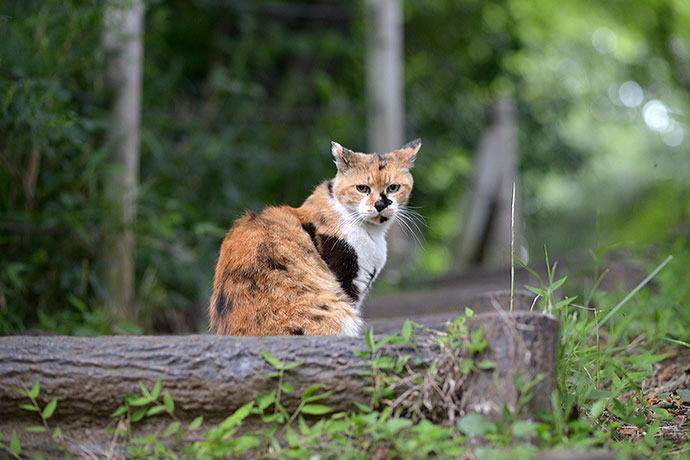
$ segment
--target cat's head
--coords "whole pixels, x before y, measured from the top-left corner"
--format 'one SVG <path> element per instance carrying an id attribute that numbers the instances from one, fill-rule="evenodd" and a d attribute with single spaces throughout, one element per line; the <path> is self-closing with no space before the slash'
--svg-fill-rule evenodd
<path id="1" fill-rule="evenodd" d="M 408 201 L 413 185 L 413 179 L 410 172 L 421 144 L 421 139 L 415 139 L 399 149 L 385 154 L 370 154 L 354 152 L 332 141 L 332 152 L 338 171 L 332 183 L 334 197 L 355 221 L 375 225 L 381 225 L 396 218 Z"/>

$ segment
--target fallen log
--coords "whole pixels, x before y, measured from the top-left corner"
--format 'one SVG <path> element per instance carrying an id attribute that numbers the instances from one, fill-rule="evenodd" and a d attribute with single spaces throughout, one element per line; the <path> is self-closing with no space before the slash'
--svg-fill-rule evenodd
<path id="1" fill-rule="evenodd" d="M 18 406 L 29 401 L 13 388 L 29 388 L 37 379 L 40 383 L 39 405 L 43 407 L 53 398 L 58 398 L 58 407 L 50 423 L 70 432 L 73 448 L 103 454 L 114 438 L 107 430 L 115 425 L 109 415 L 121 405 L 123 395 L 140 392 L 139 381 L 151 388 L 158 377 L 162 380 L 162 390 L 170 392 L 175 403 L 175 414 L 185 422 L 203 414 L 205 424 L 216 423 L 259 394 L 267 394 L 276 388 L 276 380 L 268 376 L 275 370 L 261 354 L 263 349 L 284 363 L 302 362 L 285 377 L 295 390 L 280 400 L 290 412 L 299 404 L 301 393 L 317 382 L 333 392 L 321 402 L 338 411 L 352 410 L 354 401 L 367 404 L 371 399 L 360 371 L 368 364 L 354 352 L 366 352 L 364 338 L 310 337 L 224 337 L 193 335 L 188 336 L 107 337 L 89 338 L 63 337 L 0 337 L 0 430 L 7 440 L 13 430 L 36 424 L 38 416 Z M 480 358 L 496 363 L 495 371 L 477 371 L 467 382 L 463 398 L 466 411 L 481 412 L 492 418 L 500 416 L 503 405 L 515 408 L 520 395 L 514 378 L 518 372 L 525 382 L 545 376 L 534 388 L 534 395 L 524 415 L 531 416 L 537 410 L 550 411 L 550 396 L 555 387 L 557 324 L 551 316 L 528 312 L 477 315 L 469 324 L 471 330 L 481 326 L 488 345 Z M 418 347 L 387 345 L 380 348 L 383 354 L 415 353 L 415 359 L 422 368 L 431 364 L 441 350 L 430 342 L 419 341 Z M 52 444 L 48 434 L 21 432 L 23 443 L 28 452 L 48 450 Z M 156 416 L 139 424 L 141 430 L 156 426 Z"/>

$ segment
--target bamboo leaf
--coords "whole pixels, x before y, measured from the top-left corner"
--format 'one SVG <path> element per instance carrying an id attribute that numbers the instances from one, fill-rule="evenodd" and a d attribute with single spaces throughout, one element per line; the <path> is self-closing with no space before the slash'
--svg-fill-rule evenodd
<path id="1" fill-rule="evenodd" d="M 15 430 L 13 429 L 10 442 L 10 451 L 14 456 L 18 457 L 21 453 L 22 452 L 21 445 L 20 441 Z"/>
<path id="2" fill-rule="evenodd" d="M 58 403 L 57 398 L 53 398 L 46 406 L 43 410 L 42 414 L 44 419 L 49 419 L 53 414 L 56 408 Z"/>
<path id="3" fill-rule="evenodd" d="M 47 428 L 43 426 L 31 426 L 25 428 L 25 431 L 35 433 L 46 432 L 47 430 Z"/>
<path id="4" fill-rule="evenodd" d="M 188 428 L 191 431 L 193 431 L 199 428 L 201 425 L 203 421 L 203 416 L 198 416 L 200 417 L 196 417 L 191 423 Z"/>
<path id="5" fill-rule="evenodd" d="M 31 389 L 28 393 L 28 395 L 31 399 L 35 399 L 38 397 L 40 389 L 39 381 L 37 379 L 36 381 Z"/>
<path id="6" fill-rule="evenodd" d="M 165 391 L 164 394 L 163 399 L 163 403 L 165 408 L 168 413 L 172 414 L 174 411 L 175 407 L 173 399 L 168 391 Z"/>
<path id="7" fill-rule="evenodd" d="M 155 415 L 161 413 L 165 411 L 167 411 L 166 407 L 162 405 L 158 405 L 148 409 L 146 415 L 149 416 Z"/>
<path id="8" fill-rule="evenodd" d="M 170 436 L 175 433 L 180 429 L 181 423 L 178 421 L 174 421 L 170 423 L 170 424 L 166 429 L 163 434 L 164 437 Z"/>
<path id="9" fill-rule="evenodd" d="M 302 413 L 313 415 L 322 415 L 334 411 L 331 407 L 325 405 L 319 404 L 306 404 L 302 409 Z"/>
<path id="10" fill-rule="evenodd" d="M 261 350 L 261 353 L 265 360 L 273 367 L 278 370 L 280 370 L 284 369 L 283 363 L 276 358 L 267 351 L 265 350 Z"/>
<path id="11" fill-rule="evenodd" d="M 402 327 L 401 334 L 405 339 L 409 339 L 411 335 L 412 331 L 412 327 L 411 323 L 408 318 L 408 320 L 406 320 Z"/>
<path id="12" fill-rule="evenodd" d="M 157 377 L 154 387 L 151 393 L 151 397 L 153 400 L 157 400 L 160 394 L 161 386 L 161 381 L 160 377 Z"/>

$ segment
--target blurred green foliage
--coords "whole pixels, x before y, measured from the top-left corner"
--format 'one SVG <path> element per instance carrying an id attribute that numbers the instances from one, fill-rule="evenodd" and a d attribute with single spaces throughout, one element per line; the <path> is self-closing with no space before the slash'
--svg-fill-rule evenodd
<path id="1" fill-rule="evenodd" d="M 298 206 L 314 185 L 335 173 L 329 154 L 330 139 L 357 150 L 366 150 L 364 70 L 365 27 L 362 2 L 333 1 L 313 3 L 206 0 L 147 2 L 140 184 L 136 233 L 137 300 L 143 313 L 138 325 L 121 324 L 103 307 L 109 297 L 101 278 L 109 208 L 102 186 L 110 170 L 105 149 L 109 98 L 103 83 L 104 56 L 101 47 L 102 2 L 24 1 L 0 5 L 0 258 L 0 334 L 33 328 L 83 334 L 119 331 L 175 331 L 204 326 L 204 307 L 220 242 L 232 221 L 245 209 L 280 203 Z M 688 233 L 690 168 L 688 151 L 690 91 L 690 6 L 681 0 L 612 1 L 587 4 L 574 0 L 404 1 L 406 137 L 423 137 L 424 146 L 415 170 L 414 204 L 429 221 L 419 269 L 433 275 L 449 268 L 462 221 L 462 199 L 471 179 L 473 149 L 486 123 L 486 110 L 497 97 L 515 97 L 519 108 L 520 200 L 524 216 L 523 247 L 540 249 L 545 241 L 554 253 L 594 246 L 594 221 L 599 209 L 606 240 L 643 244 L 669 242 Z"/>

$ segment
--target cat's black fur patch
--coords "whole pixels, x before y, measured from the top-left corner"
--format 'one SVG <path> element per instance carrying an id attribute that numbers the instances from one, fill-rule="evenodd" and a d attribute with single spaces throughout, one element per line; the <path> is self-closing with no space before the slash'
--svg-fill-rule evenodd
<path id="1" fill-rule="evenodd" d="M 333 187 L 332 180 L 328 180 L 327 183 L 328 192 L 330 197 L 333 198 Z"/>
<path id="2" fill-rule="evenodd" d="M 378 170 L 383 170 L 386 166 L 387 165 L 383 155 L 377 153 L 375 154 L 378 161 Z"/>
<path id="3" fill-rule="evenodd" d="M 289 334 L 292 335 L 304 335 L 304 331 L 302 328 L 296 327 L 290 327 L 288 330 Z"/>
<path id="4" fill-rule="evenodd" d="M 269 268 L 275 270 L 287 271 L 288 270 L 286 265 L 287 261 L 284 257 L 276 255 L 268 246 L 264 244 L 260 244 L 258 250 L 258 258 L 260 263 L 265 265 Z"/>
<path id="5" fill-rule="evenodd" d="M 226 299 L 223 289 L 221 288 L 215 302 L 216 313 L 218 317 L 222 317 L 228 314 L 232 311 L 232 299 Z"/>
<path id="6" fill-rule="evenodd" d="M 317 248 L 322 258 L 326 263 L 347 295 L 355 302 L 359 299 L 359 291 L 352 281 L 356 278 L 358 271 L 358 258 L 356 252 L 352 246 L 344 240 L 338 238 L 334 236 L 328 236 L 317 233 L 316 238 Z"/>
<path id="7" fill-rule="evenodd" d="M 238 270 L 234 270 L 230 272 L 230 276 L 234 279 L 239 282 L 247 283 L 250 291 L 256 291 L 259 287 L 257 284 L 257 274 L 254 270 L 240 269 Z"/>
<path id="8" fill-rule="evenodd" d="M 307 224 L 302 224 L 302 228 L 308 233 L 314 245 L 317 249 L 318 251 L 318 246 L 316 238 L 316 231 L 315 227 L 313 223 L 305 223 Z"/>
<path id="9" fill-rule="evenodd" d="M 322 304 L 324 305 L 319 305 L 317 308 L 324 311 L 330 311 L 330 307 L 328 305 Z"/>
<path id="10" fill-rule="evenodd" d="M 390 200 L 382 191 L 379 198 L 386 206 L 390 206 L 388 205 L 392 204 L 392 200 Z"/>
<path id="11" fill-rule="evenodd" d="M 311 315 L 310 318 L 313 321 L 319 322 L 324 320 L 325 318 L 325 316 L 321 315 Z"/>
<path id="12" fill-rule="evenodd" d="M 382 223 L 387 222 L 385 221 L 389 220 L 389 218 L 382 216 L 380 216 L 380 223 Z"/>

